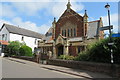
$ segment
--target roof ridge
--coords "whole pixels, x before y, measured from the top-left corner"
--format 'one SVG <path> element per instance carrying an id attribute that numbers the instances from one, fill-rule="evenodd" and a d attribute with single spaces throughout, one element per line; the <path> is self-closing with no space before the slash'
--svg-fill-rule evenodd
<path id="1" fill-rule="evenodd" d="M 36 33 L 41 34 L 41 33 L 36 32 L 28 29 L 22 27 L 18 27 L 14 25 L 6 24 L 5 22 L 5 25 L 13 26 L 13 27 L 26 30 Z M 43 35 L 44 34 L 42 34 L 42 35 Z"/>
<path id="2" fill-rule="evenodd" d="M 101 20 L 97 20 L 88 22 L 88 23 L 97 22 Z"/>
<path id="3" fill-rule="evenodd" d="M 4 23 L 3 25 L 4 25 L 9 32 L 17 34 L 31 37 L 37 38 L 41 38 L 45 35 L 34 31 L 31 31 L 31 30 L 20 27 L 17 27 L 17 26 Z"/>

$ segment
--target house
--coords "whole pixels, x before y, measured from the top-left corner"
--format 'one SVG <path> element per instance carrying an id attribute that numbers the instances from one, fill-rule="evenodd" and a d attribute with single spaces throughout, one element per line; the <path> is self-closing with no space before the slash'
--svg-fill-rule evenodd
<path id="1" fill-rule="evenodd" d="M 43 35 L 39 33 L 25 29 L 19 27 L 13 26 L 15 25 L 3 24 L 0 30 L 0 40 L 7 41 L 7 42 L 12 41 L 18 41 L 22 43 L 24 43 L 28 46 L 32 48 L 32 50 L 33 52 L 35 47 L 36 49 L 38 42 L 39 41 L 42 39 Z"/>
<path id="2" fill-rule="evenodd" d="M 5 47 L 10 43 L 6 42 L 8 41 L 0 40 L 0 56 L 2 52 L 4 52 Z"/>
<path id="3" fill-rule="evenodd" d="M 38 48 L 42 49 L 41 50 L 41 53 L 48 54 L 49 51 L 51 51 L 54 59 L 55 58 L 56 58 L 61 55 L 68 55 L 77 56 L 80 52 L 85 50 L 87 45 L 100 39 L 102 39 L 104 38 L 103 33 L 104 35 L 104 32 L 99 30 L 100 27 L 103 27 L 102 19 L 101 16 L 99 20 L 91 21 L 89 23 L 88 18 L 89 18 L 87 14 L 87 11 L 85 10 L 84 16 L 82 16 L 76 12 L 72 9 L 71 10 L 71 6 L 70 2 L 68 2 L 67 7 L 67 8 L 58 20 L 56 21 L 55 17 L 54 20 L 52 24 L 52 26 L 45 35 L 45 36 L 38 44 Z"/>

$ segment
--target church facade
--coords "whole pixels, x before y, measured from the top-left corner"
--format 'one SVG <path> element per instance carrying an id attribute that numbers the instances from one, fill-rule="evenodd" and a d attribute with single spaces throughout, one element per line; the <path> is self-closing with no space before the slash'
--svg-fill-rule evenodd
<path id="1" fill-rule="evenodd" d="M 45 35 L 45 36 L 40 42 L 39 40 L 38 48 L 40 48 L 41 52 L 41 53 L 45 53 L 46 54 L 50 51 L 51 51 L 54 58 L 56 58 L 61 55 L 68 55 L 77 56 L 80 52 L 85 50 L 87 45 L 92 42 L 96 41 L 100 39 L 103 39 L 103 36 L 104 32 L 99 30 L 100 27 L 103 27 L 102 18 L 101 18 L 98 20 L 93 21 L 89 22 L 88 19 L 87 11 L 85 10 L 84 16 L 79 15 L 79 14 L 72 9 L 71 10 L 71 6 L 70 2 L 68 2 L 67 7 L 67 8 L 58 20 L 57 22 L 55 18 L 54 19 L 54 20 L 52 24 L 52 26 Z"/>

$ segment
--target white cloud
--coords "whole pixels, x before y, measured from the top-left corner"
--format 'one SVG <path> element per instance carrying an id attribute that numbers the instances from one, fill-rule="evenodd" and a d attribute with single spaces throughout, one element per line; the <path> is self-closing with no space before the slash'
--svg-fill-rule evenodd
<path id="1" fill-rule="evenodd" d="M 8 5 L 9 4 L 4 4 L 2 8 L 4 8 L 3 10 L 3 14 L 4 16 L 8 16 L 12 17 L 13 15 L 13 17 L 19 13 L 23 13 L 24 15 L 26 14 L 28 16 L 35 16 L 40 13 L 38 12 L 41 10 L 48 10 L 45 12 L 48 12 L 54 16 L 57 17 L 61 16 L 61 15 L 66 8 L 67 2 L 69 1 L 65 0 L 61 0 L 63 1 L 61 2 L 54 0 L 46 0 L 37 2 L 32 0 L 31 0 L 28 2 L 29 1 L 23 2 L 12 2 Z M 83 9 L 84 8 L 84 4 L 83 6 L 80 2 L 78 4 L 78 0 L 74 0 L 76 1 L 71 1 L 72 8 L 76 11 L 79 11 Z M 16 10 L 13 10 L 14 7 Z M 8 12 L 10 15 L 7 15 Z"/>
<path id="2" fill-rule="evenodd" d="M 39 13 L 37 12 L 40 11 L 42 9 L 43 9 L 47 7 L 49 3 L 45 2 L 13 2 L 12 5 L 13 6 L 19 11 L 17 12 L 23 13 L 29 16 L 34 16 Z"/>
<path id="3" fill-rule="evenodd" d="M 54 2 L 64 2 L 66 0 L 0 0 L 3 2 L 34 2 L 32 1 L 37 2 L 49 2 L 47 1 Z M 120 0 L 70 0 L 73 2 L 77 1 L 80 2 L 118 2 Z"/>
<path id="4" fill-rule="evenodd" d="M 73 2 L 70 4 L 74 5 L 72 6 L 73 10 L 80 11 L 84 9 L 84 5 L 83 4 L 79 2 L 80 3 Z M 78 2 L 78 1 L 77 0 L 77 2 Z"/>
<path id="5" fill-rule="evenodd" d="M 37 26 L 36 23 L 30 22 L 32 21 L 25 21 L 24 23 L 20 17 L 17 17 L 12 20 L 10 21 L 12 22 L 4 20 L 0 20 L 0 27 L 2 27 L 3 23 L 11 24 L 12 25 L 19 26 L 19 27 L 27 29 L 33 31 L 43 34 L 45 34 L 50 27 L 50 25 L 46 25 L 49 23 L 44 24 L 40 26 Z"/>
<path id="6" fill-rule="evenodd" d="M 49 30 L 50 26 L 51 25 L 42 24 L 44 25 L 41 25 L 38 29 L 40 33 L 44 34 Z"/>
<path id="7" fill-rule="evenodd" d="M 56 18 L 60 17 L 67 7 L 66 4 L 67 6 L 67 0 L 61 0 L 64 2 L 57 2 L 53 4 L 52 4 L 51 8 L 52 8 L 50 12 L 51 12 L 53 16 L 58 17 Z M 77 0 L 73 2 L 71 2 L 71 8 L 76 11 L 81 11 L 84 7 L 85 6 L 80 3 L 81 2 L 77 3 Z M 50 10 L 49 7 L 48 9 Z"/>
<path id="8" fill-rule="evenodd" d="M 12 6 L 7 4 L 2 4 L 1 2 L 1 8 L 0 6 L 1 10 L 2 14 L 1 12 L 0 16 L 5 17 L 14 17 L 16 15 L 14 9 L 13 11 L 13 7 Z"/>
<path id="9" fill-rule="evenodd" d="M 0 3 L 0 18 L 2 15 L 2 3 Z"/>
<path id="10" fill-rule="evenodd" d="M 10 21 L 8 21 L 0 19 L 0 29 L 4 23 L 7 23 L 13 25 Z"/>
<path id="11" fill-rule="evenodd" d="M 31 2 L 14 2 L 14 1 L 9 4 L 2 4 L 2 11 L 0 12 L 3 12 L 1 16 L 0 14 L 0 16 L 5 17 L 11 17 L 11 21 L 8 21 L 2 20 L 2 23 L 6 23 L 11 24 L 18 26 L 19 25 L 21 27 L 35 31 L 40 33 L 45 34 L 51 25 L 51 23 L 47 22 L 46 22 L 42 24 L 40 25 L 42 26 L 37 26 L 37 24 L 30 21 L 23 21 L 22 18 L 18 17 L 15 17 L 18 16 L 19 12 L 21 15 L 21 13 L 25 15 L 24 16 L 28 15 L 29 16 L 36 16 L 36 13 L 37 15 L 39 11 L 43 9 L 47 10 L 46 13 L 48 13 L 48 12 L 54 16 L 58 18 L 63 12 L 67 7 L 66 8 L 67 0 L 61 0 L 64 2 L 58 2 L 57 0 L 55 3 L 51 1 L 55 1 L 56 0 L 45 0 L 42 2 L 36 2 L 32 0 L 29 1 Z M 81 4 L 75 3 L 76 1 L 75 2 L 71 2 L 72 5 L 74 5 L 74 7 L 72 6 L 75 10 L 82 10 L 83 7 L 85 7 Z M 0 27 L 2 25 L 1 23 Z M 40 16 L 42 16 L 41 14 Z"/>
<path id="12" fill-rule="evenodd" d="M 37 26 L 36 23 L 30 22 L 32 21 L 27 21 L 23 22 L 21 18 L 17 17 L 13 19 L 12 22 L 16 24 L 14 25 L 16 25 L 23 28 L 34 31 L 40 33 L 45 34 L 48 29 L 49 29 L 50 25 L 47 25 L 47 23 L 40 26 Z"/>
<path id="13" fill-rule="evenodd" d="M 56 3 L 52 5 L 51 10 L 52 11 L 50 11 L 53 16 L 58 18 L 59 17 L 62 15 L 63 11 L 65 11 L 66 7 L 64 6 L 67 5 L 63 2 L 59 2 L 61 3 Z"/>

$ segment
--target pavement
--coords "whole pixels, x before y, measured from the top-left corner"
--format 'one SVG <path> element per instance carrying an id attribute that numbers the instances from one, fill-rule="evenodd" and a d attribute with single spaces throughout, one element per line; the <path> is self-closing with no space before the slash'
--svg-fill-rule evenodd
<path id="1" fill-rule="evenodd" d="M 21 63 L 34 66 L 39 66 L 40 68 L 49 69 L 47 70 L 52 70 L 64 73 L 73 75 L 86 78 L 88 79 L 97 78 L 113 78 L 108 75 L 100 73 L 87 71 L 85 70 L 75 69 L 63 67 L 57 66 L 52 65 L 40 64 L 33 62 L 20 59 L 13 58 L 9 57 L 6 57 L 6 59 L 10 59 L 9 60 Z"/>

